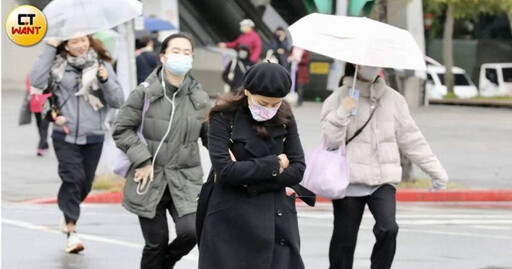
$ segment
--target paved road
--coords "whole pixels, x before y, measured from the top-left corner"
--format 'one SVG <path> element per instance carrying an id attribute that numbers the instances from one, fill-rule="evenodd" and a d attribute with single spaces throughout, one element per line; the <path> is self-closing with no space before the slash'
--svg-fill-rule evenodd
<path id="1" fill-rule="evenodd" d="M 2 268 L 31 269 L 87 269 L 138 268 L 143 241 L 136 217 L 127 212 L 118 205 L 85 205 L 78 230 L 82 236 L 86 249 L 82 254 L 76 255 L 64 253 L 64 236 L 56 230 L 60 215 L 55 205 L 34 205 L 6 203 L 2 206 Z M 512 203 L 430 204 L 400 203 L 397 213 L 400 228 L 397 252 L 393 268 L 398 269 L 451 269 L 462 268 L 501 269 L 512 268 Z M 329 204 L 312 209 L 299 206 L 298 212 L 302 241 L 302 254 L 307 268 L 328 268 L 327 255 L 332 226 L 332 218 Z M 355 256 L 355 269 L 370 267 L 369 259 L 374 239 L 371 231 L 374 221 L 367 211 L 364 217 Z M 197 268 L 197 248 L 175 268 L 182 269 Z M 171 223 L 169 231 L 174 231 Z"/>
<path id="2" fill-rule="evenodd" d="M 512 155 L 512 110 L 507 109 L 439 106 L 431 106 L 412 111 L 413 116 L 447 170 L 452 180 L 471 188 L 512 188 L 512 166 L 510 162 Z M 35 150 L 37 143 L 37 137 L 35 123 L 31 126 L 17 127 L 18 113 L 22 98 L 22 93 L 18 91 L 9 91 L 3 90 L 2 96 L 2 200 L 15 201 L 55 196 L 60 183 L 57 173 L 57 165 L 53 152 L 43 158 L 35 157 Z M 312 148 L 320 143 L 320 127 L 319 122 L 321 103 L 306 103 L 303 107 L 295 109 L 304 148 Z M 206 152 L 203 148 L 201 152 L 205 171 L 209 170 L 210 163 Z M 109 170 L 108 165 L 100 166 L 98 172 L 105 172 Z M 416 177 L 426 177 L 417 168 Z M 111 155 L 104 154 L 103 158 L 108 161 Z"/>

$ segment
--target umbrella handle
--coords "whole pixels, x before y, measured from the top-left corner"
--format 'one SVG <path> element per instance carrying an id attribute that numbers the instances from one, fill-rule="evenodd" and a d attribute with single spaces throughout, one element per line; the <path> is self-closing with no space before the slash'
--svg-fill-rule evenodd
<path id="1" fill-rule="evenodd" d="M 352 87 L 349 92 L 349 96 L 354 97 L 354 93 L 357 79 L 357 75 L 359 67 L 359 65 L 355 65 L 355 71 L 354 76 L 353 83 Z"/>

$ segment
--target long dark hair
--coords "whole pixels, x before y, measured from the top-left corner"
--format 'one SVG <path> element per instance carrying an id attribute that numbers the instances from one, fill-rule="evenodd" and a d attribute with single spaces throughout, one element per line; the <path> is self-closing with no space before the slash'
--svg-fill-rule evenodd
<path id="1" fill-rule="evenodd" d="M 104 61 L 111 63 L 112 63 L 112 59 L 108 52 L 104 47 L 101 41 L 92 37 L 91 35 L 87 35 L 88 40 L 89 38 L 90 48 L 91 48 L 95 50 L 98 55 L 98 57 Z M 69 53 L 70 52 L 66 51 L 65 46 L 66 46 L 68 41 L 63 41 L 57 48 L 57 54 L 59 54 L 64 57 L 66 57 Z"/>
<path id="2" fill-rule="evenodd" d="M 248 106 L 248 98 L 243 91 L 246 90 L 242 87 L 235 94 L 227 94 L 219 96 L 214 106 L 209 112 L 208 121 L 215 115 L 219 113 L 226 114 L 230 114 L 234 115 L 237 111 L 241 111 L 245 113 L 250 113 Z M 287 127 L 294 118 L 290 104 L 284 100 L 283 101 L 276 115 L 271 120 L 263 122 L 258 122 L 252 119 L 252 125 L 258 136 L 265 138 L 271 137 L 266 128 L 268 126 L 279 126 L 281 125 Z"/>

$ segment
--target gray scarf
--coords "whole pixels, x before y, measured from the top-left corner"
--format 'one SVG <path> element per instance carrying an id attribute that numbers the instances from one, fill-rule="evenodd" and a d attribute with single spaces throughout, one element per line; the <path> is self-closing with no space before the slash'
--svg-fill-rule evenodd
<path id="1" fill-rule="evenodd" d="M 75 57 L 68 54 L 65 58 L 59 54 L 56 58 L 50 72 L 53 86 L 57 85 L 61 82 L 65 72 L 66 67 L 68 64 L 73 67 L 82 72 L 81 79 L 81 89 L 74 95 L 79 96 L 83 96 L 91 105 L 96 112 L 104 106 L 99 97 L 99 82 L 96 76 L 99 64 L 98 61 L 98 55 L 94 49 L 90 49 L 84 56 Z"/>

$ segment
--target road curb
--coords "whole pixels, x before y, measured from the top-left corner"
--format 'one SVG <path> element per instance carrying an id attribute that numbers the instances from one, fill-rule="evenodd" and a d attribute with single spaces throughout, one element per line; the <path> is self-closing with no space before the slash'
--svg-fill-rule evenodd
<path id="1" fill-rule="evenodd" d="M 512 201 L 512 189 L 508 190 L 451 190 L 441 191 L 433 193 L 426 190 L 401 189 L 397 191 L 397 201 L 404 202 L 489 202 Z M 91 194 L 85 199 L 84 203 L 109 204 L 120 204 L 124 195 L 120 192 L 113 192 L 111 193 L 97 193 Z M 38 204 L 53 204 L 57 203 L 57 198 L 44 198 L 25 201 L 23 203 Z M 329 203 L 330 199 L 319 197 L 316 202 L 323 203 Z"/>

